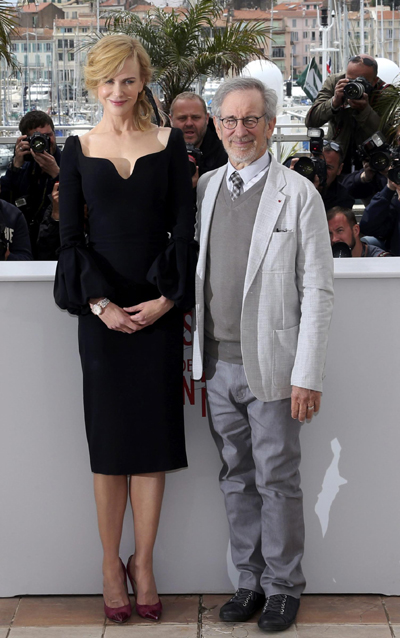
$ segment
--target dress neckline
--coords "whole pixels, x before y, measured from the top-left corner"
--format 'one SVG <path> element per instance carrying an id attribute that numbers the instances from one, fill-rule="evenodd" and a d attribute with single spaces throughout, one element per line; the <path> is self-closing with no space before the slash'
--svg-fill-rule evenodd
<path id="1" fill-rule="evenodd" d="M 168 138 L 167 144 L 162 150 L 153 152 L 154 153 L 148 153 L 137 158 L 133 167 L 132 171 L 129 176 L 125 178 L 120 174 L 115 165 L 113 161 L 108 158 L 104 158 L 92 156 L 88 156 L 83 153 L 83 151 L 79 136 L 76 137 L 79 143 L 79 148 L 81 153 L 84 158 L 91 160 L 96 160 L 105 161 L 109 163 L 113 166 L 116 173 L 123 181 L 127 181 L 131 178 L 135 171 L 136 166 L 139 160 L 158 154 L 165 152 L 167 150 L 170 140 L 172 136 L 172 127 L 171 132 Z"/>

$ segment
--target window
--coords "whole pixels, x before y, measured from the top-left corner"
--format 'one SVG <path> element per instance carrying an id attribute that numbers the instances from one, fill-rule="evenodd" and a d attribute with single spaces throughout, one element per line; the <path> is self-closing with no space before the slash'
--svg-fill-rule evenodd
<path id="1" fill-rule="evenodd" d="M 66 33 L 72 33 L 72 31 L 73 31 L 71 27 L 67 28 L 65 30 Z"/>
<path id="2" fill-rule="evenodd" d="M 296 21 L 297 23 L 296 19 L 292 19 L 292 27 L 296 27 L 297 26 Z"/>
<path id="3" fill-rule="evenodd" d="M 27 50 L 27 43 L 25 42 L 21 44 L 21 51 L 25 52 L 26 54 Z"/>
<path id="4" fill-rule="evenodd" d="M 303 32 L 303 40 L 308 39 L 308 32 Z"/>
<path id="5" fill-rule="evenodd" d="M 87 27 L 83 27 L 81 30 L 82 33 L 86 33 L 88 32 L 88 28 Z"/>
<path id="6" fill-rule="evenodd" d="M 319 64 L 322 65 L 322 56 L 319 56 Z"/>
<path id="7" fill-rule="evenodd" d="M 15 52 L 19 52 L 19 44 L 15 43 L 12 43 L 11 48 L 12 51 Z"/>
<path id="8" fill-rule="evenodd" d="M 367 40 L 368 38 L 368 32 L 364 32 L 364 40 Z"/>
<path id="9" fill-rule="evenodd" d="M 65 12 L 65 18 L 68 19 L 69 19 L 69 12 Z"/>
<path id="10" fill-rule="evenodd" d="M 309 45 L 305 45 L 305 52 L 307 53 L 309 50 Z"/>
<path id="11" fill-rule="evenodd" d="M 59 61 L 63 61 L 63 54 L 64 53 L 60 52 L 58 54 L 58 59 Z"/>
<path id="12" fill-rule="evenodd" d="M 298 40 L 298 32 L 292 32 L 291 35 L 291 39 L 293 42 L 297 42 Z"/>
<path id="13" fill-rule="evenodd" d="M 45 51 L 51 51 L 52 49 L 51 43 L 45 43 Z"/>
<path id="14" fill-rule="evenodd" d="M 292 54 L 295 55 L 296 55 L 296 45 L 293 45 L 292 48 Z"/>
<path id="15" fill-rule="evenodd" d="M 311 32 L 311 41 L 314 42 L 315 42 L 316 38 L 315 37 L 315 32 L 313 32 L 315 31 Z"/>
<path id="16" fill-rule="evenodd" d="M 69 52 L 68 55 L 68 61 L 74 61 L 74 54 L 73 52 Z"/>
<path id="17" fill-rule="evenodd" d="M 388 39 L 392 39 L 392 33 L 393 33 L 391 28 L 389 29 L 387 29 L 387 37 Z"/>
<path id="18" fill-rule="evenodd" d="M 305 22 L 305 26 L 309 26 L 308 23 L 308 19 L 306 19 Z"/>
<path id="19" fill-rule="evenodd" d="M 51 57 L 50 55 L 46 55 L 46 66 L 49 67 L 51 66 Z"/>
<path id="20" fill-rule="evenodd" d="M 63 44 L 63 48 L 68 48 L 68 40 L 66 39 L 64 39 Z"/>
<path id="21" fill-rule="evenodd" d="M 77 11 L 73 11 L 72 14 L 72 19 L 77 19 L 78 15 L 77 17 Z"/>
<path id="22" fill-rule="evenodd" d="M 72 49 L 74 48 L 74 40 L 69 40 L 69 48 Z"/>
<path id="23" fill-rule="evenodd" d="M 316 19 L 313 19 L 312 22 L 312 27 L 315 28 L 316 26 Z"/>
<path id="24" fill-rule="evenodd" d="M 58 40 L 58 45 L 57 43 L 58 49 L 62 49 L 63 47 L 63 40 L 59 39 Z"/>
<path id="25" fill-rule="evenodd" d="M 308 57 L 304 56 L 306 57 L 303 57 L 303 65 L 307 65 L 308 63 Z"/>
<path id="26" fill-rule="evenodd" d="M 284 48 L 278 47 L 274 47 L 272 51 L 272 57 L 275 58 L 284 58 L 285 56 Z"/>

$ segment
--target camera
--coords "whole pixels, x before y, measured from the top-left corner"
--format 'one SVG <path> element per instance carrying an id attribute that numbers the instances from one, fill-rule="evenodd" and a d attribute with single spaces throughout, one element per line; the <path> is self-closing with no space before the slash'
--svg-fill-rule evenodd
<path id="1" fill-rule="evenodd" d="M 319 176 L 319 181 L 321 186 L 325 185 L 327 177 L 326 163 L 323 155 L 323 139 L 324 133 L 323 129 L 308 129 L 307 134 L 310 139 L 310 147 L 311 157 L 301 157 L 295 165 L 294 170 L 314 183 L 315 176 Z"/>
<path id="2" fill-rule="evenodd" d="M 196 171 L 196 167 L 197 167 L 202 156 L 203 155 L 200 149 L 196 148 L 193 144 L 186 144 L 186 148 L 188 156 L 189 162 L 189 166 L 190 176 L 193 177 Z"/>
<path id="3" fill-rule="evenodd" d="M 333 243 L 332 246 L 332 250 L 333 258 L 347 258 L 352 257 L 352 252 L 350 247 L 344 242 L 340 242 Z"/>
<path id="4" fill-rule="evenodd" d="M 36 153 L 42 153 L 46 152 L 50 153 L 50 136 L 44 133 L 36 132 L 31 136 L 27 136 L 26 140 L 29 144 L 31 150 Z M 33 158 L 31 154 L 26 153 L 24 156 L 24 161 L 33 161 Z"/>
<path id="5" fill-rule="evenodd" d="M 392 164 L 392 155 L 390 146 L 386 142 L 385 138 L 381 132 L 378 131 L 357 147 L 357 154 L 360 159 L 368 161 L 371 168 L 378 172 L 386 169 Z"/>
<path id="6" fill-rule="evenodd" d="M 344 95 L 347 99 L 354 100 L 358 100 L 362 98 L 364 93 L 370 95 L 373 89 L 373 87 L 371 83 L 367 81 L 364 77 L 361 76 L 347 83 L 343 90 Z"/>
<path id="7" fill-rule="evenodd" d="M 396 147 L 391 149 L 391 157 L 392 161 L 390 170 L 388 172 L 388 178 L 397 185 L 400 185 L 400 147 L 396 146 Z"/>

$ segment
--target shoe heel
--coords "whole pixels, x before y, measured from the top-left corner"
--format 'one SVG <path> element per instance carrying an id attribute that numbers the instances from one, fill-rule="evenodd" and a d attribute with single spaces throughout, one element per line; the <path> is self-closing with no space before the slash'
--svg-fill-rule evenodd
<path id="1" fill-rule="evenodd" d="M 132 611 L 132 607 L 130 602 L 126 605 L 116 608 L 112 608 L 106 605 L 104 601 L 104 612 L 107 618 L 115 623 L 120 624 L 124 623 L 131 617 Z M 124 574 L 126 591 L 129 599 L 129 596 L 127 584 L 127 572 L 121 558 L 120 561 Z"/>

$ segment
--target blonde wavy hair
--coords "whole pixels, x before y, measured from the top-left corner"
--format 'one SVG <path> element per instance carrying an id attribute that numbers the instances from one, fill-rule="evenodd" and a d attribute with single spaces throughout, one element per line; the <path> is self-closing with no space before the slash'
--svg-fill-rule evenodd
<path id="1" fill-rule="evenodd" d="M 152 74 L 151 62 L 149 56 L 139 41 L 127 35 L 112 34 L 102 37 L 89 51 L 84 72 L 86 89 L 96 93 L 97 88 L 108 79 L 120 73 L 127 59 L 131 58 L 138 61 L 140 69 L 140 78 L 144 86 L 150 81 Z M 138 129 L 142 131 L 150 127 L 151 123 L 152 108 L 143 89 L 139 95 L 133 109 L 134 122 Z"/>

